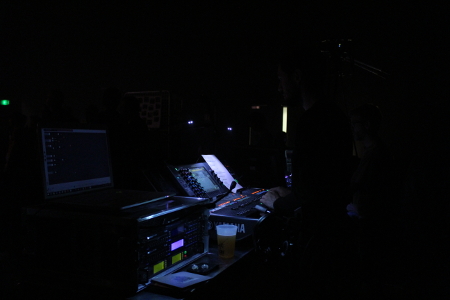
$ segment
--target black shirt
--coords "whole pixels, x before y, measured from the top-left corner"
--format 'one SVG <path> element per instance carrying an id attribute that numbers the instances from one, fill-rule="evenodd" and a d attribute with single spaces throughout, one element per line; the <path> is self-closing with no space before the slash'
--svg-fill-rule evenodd
<path id="1" fill-rule="evenodd" d="M 353 204 L 357 207 L 360 217 L 375 219 L 391 218 L 390 213 L 396 212 L 396 206 L 393 202 L 396 200 L 395 191 L 397 184 L 397 177 L 395 165 L 393 157 L 389 150 L 383 142 L 378 141 L 369 148 L 366 148 L 359 164 L 351 179 L 351 190 L 353 197 Z"/>
<path id="2" fill-rule="evenodd" d="M 349 183 L 352 171 L 352 145 L 353 139 L 349 120 L 336 104 L 329 102 L 322 102 L 318 101 L 299 117 L 294 150 L 292 157 L 292 193 L 288 196 L 277 199 L 274 204 L 275 211 L 284 214 L 291 214 L 296 208 L 301 207 L 302 217 L 305 222 L 320 223 L 331 221 L 346 215 L 346 205 L 350 202 L 349 193 Z"/>

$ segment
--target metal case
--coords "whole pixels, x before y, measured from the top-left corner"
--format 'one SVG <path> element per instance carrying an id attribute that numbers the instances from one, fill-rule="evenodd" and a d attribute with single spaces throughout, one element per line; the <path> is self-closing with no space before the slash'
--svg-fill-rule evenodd
<path id="1" fill-rule="evenodd" d="M 40 280 L 51 281 L 117 290 L 121 294 L 131 295 L 140 291 L 150 284 L 152 278 L 161 276 L 174 272 L 207 253 L 209 248 L 208 224 L 209 210 L 205 208 L 209 199 L 173 196 L 144 206 L 137 210 L 116 214 L 64 209 L 47 206 L 29 207 L 25 209 L 25 221 L 28 240 L 26 249 L 30 259 L 30 271 L 38 274 Z"/>

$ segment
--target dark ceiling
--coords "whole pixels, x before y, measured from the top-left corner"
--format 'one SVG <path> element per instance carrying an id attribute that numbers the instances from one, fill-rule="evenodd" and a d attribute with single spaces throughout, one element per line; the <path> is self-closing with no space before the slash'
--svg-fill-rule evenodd
<path id="1" fill-rule="evenodd" d="M 244 99 L 254 103 L 268 101 L 276 96 L 276 79 L 271 59 L 276 48 L 284 39 L 311 37 L 320 40 L 334 38 L 353 38 L 353 56 L 359 60 L 395 75 L 400 85 L 409 85 L 408 81 L 413 80 L 411 86 L 434 84 L 441 80 L 441 60 L 444 56 L 444 35 L 448 29 L 443 6 L 437 3 L 417 4 L 397 1 L 316 1 L 312 4 L 261 1 L 259 5 L 239 2 L 234 4 L 209 2 L 201 5 L 168 1 L 153 1 L 131 2 L 121 5 L 111 2 L 82 4 L 78 2 L 70 5 L 62 1 L 51 4 L 47 2 L 16 1 L 12 4 L 2 2 L 0 13 L 2 43 L 1 56 L 1 97 L 18 98 L 25 102 L 39 102 L 51 88 L 60 88 L 77 105 L 83 106 L 98 100 L 102 89 L 113 85 L 124 91 L 161 90 L 167 89 L 184 97 L 197 97 Z M 374 79 L 370 75 L 362 75 Z"/>

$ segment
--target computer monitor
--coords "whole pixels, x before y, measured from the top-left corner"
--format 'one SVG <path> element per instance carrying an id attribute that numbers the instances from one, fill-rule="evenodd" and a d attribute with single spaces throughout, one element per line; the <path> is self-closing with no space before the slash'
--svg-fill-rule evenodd
<path id="1" fill-rule="evenodd" d="M 40 128 L 41 152 L 41 156 L 44 186 L 44 195 L 45 199 L 55 198 L 84 192 L 104 189 L 113 187 L 113 181 L 111 161 L 110 159 L 107 133 L 107 129 L 63 128 Z"/>

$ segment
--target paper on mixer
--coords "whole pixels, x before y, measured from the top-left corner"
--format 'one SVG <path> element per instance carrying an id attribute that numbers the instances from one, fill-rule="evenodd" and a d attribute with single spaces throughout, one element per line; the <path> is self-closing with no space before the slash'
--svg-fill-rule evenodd
<path id="1" fill-rule="evenodd" d="M 202 156 L 205 161 L 216 174 L 221 181 L 222 181 L 225 186 L 229 188 L 233 180 L 234 181 L 235 181 L 231 174 L 230 174 L 228 170 L 220 161 L 215 155 L 202 155 Z M 237 183 L 235 188 L 231 191 L 235 194 L 237 190 L 242 188 L 242 186 Z"/>

